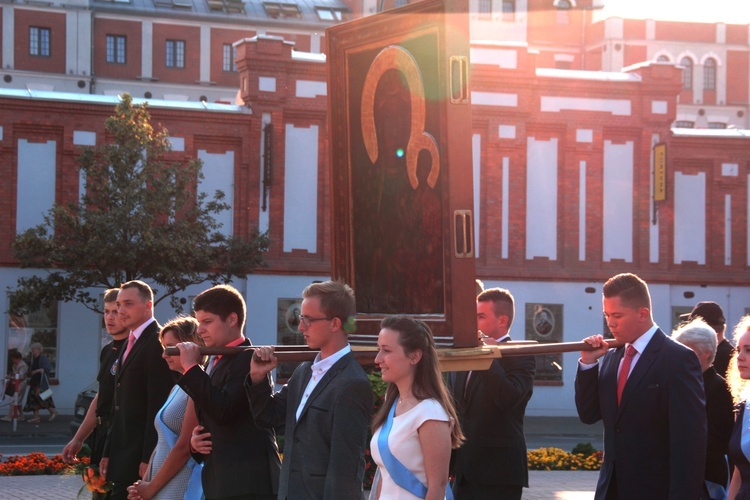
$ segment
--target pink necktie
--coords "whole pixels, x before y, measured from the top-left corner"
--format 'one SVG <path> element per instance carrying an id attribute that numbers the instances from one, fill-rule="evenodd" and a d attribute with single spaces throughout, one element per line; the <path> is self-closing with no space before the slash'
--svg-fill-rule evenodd
<path id="1" fill-rule="evenodd" d="M 136 340 L 136 339 L 133 333 L 131 332 L 129 336 L 128 343 L 122 359 L 122 363 L 124 363 Z"/>
<path id="2" fill-rule="evenodd" d="M 617 390 L 617 401 L 619 406 L 624 388 L 629 374 L 631 365 L 635 355 L 637 354 L 637 350 L 632 345 L 628 345 L 622 363 L 618 379 Z"/>

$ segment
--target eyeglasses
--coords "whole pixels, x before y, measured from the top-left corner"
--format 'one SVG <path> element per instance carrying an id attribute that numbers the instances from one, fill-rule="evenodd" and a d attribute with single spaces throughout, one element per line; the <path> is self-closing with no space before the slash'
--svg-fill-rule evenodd
<path id="1" fill-rule="evenodd" d="M 302 315 L 299 316 L 300 324 L 304 324 L 304 326 L 308 328 L 310 327 L 312 322 L 323 320 L 329 320 L 329 318 L 325 317 L 309 317 Z"/>

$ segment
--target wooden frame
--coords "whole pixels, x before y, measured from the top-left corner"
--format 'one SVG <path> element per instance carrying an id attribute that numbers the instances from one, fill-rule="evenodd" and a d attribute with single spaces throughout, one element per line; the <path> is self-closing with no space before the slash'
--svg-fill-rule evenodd
<path id="1" fill-rule="evenodd" d="M 377 335 L 381 318 L 389 314 L 406 314 L 425 320 L 431 327 L 439 346 L 472 347 L 477 345 L 476 325 L 471 137 L 471 115 L 468 80 L 469 68 L 468 6 L 466 0 L 427 0 L 327 29 L 332 210 L 332 276 L 353 285 L 357 296 L 357 333 L 350 338 L 355 342 L 372 343 Z"/>

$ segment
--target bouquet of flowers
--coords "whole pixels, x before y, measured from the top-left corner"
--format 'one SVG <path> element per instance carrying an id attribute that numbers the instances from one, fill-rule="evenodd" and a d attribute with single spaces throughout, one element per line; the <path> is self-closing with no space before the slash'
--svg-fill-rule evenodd
<path id="1" fill-rule="evenodd" d="M 108 492 L 113 488 L 113 483 L 106 481 L 105 479 L 100 473 L 98 466 L 94 465 L 86 465 L 82 471 L 82 476 L 84 483 L 84 485 L 79 492 L 78 498 L 85 498 L 81 495 L 87 490 L 91 492 L 93 500 L 104 498 Z"/>

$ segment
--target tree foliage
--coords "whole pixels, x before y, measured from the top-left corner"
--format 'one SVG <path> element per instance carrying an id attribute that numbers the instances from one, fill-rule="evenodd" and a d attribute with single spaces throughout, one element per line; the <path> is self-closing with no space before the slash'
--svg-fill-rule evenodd
<path id="1" fill-rule="evenodd" d="M 146 105 L 133 105 L 131 96 L 125 95 L 105 125 L 108 140 L 99 146 L 86 148 L 79 159 L 79 166 L 85 180 L 85 193 L 79 202 L 54 206 L 44 217 L 43 223 L 18 235 L 13 244 L 14 253 L 22 268 L 42 268 L 44 274 L 19 279 L 11 301 L 11 310 L 15 313 L 29 312 L 57 301 L 76 301 L 95 311 L 100 308 L 98 292 L 95 296 L 87 289 L 117 287 L 125 281 L 139 279 L 156 283 L 157 303 L 169 296 L 173 308 L 181 310 L 177 294 L 193 284 L 228 282 L 234 277 L 243 277 L 263 264 L 262 253 L 268 246 L 268 236 L 255 230 L 245 237 L 224 235 L 214 216 L 231 209 L 220 190 L 211 199 L 197 191 L 198 181 L 203 178 L 201 160 L 167 162 L 164 158 L 172 150 L 166 130 L 153 128 Z"/>

